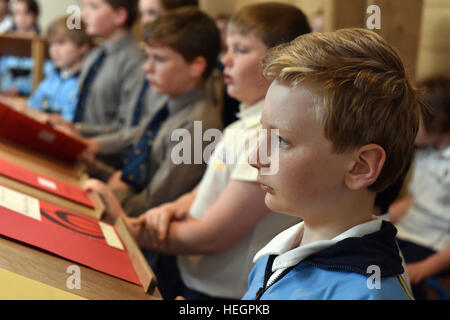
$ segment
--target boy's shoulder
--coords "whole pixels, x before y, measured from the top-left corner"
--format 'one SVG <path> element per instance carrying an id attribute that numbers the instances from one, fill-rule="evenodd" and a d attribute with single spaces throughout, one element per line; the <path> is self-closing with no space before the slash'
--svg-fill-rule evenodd
<path id="1" fill-rule="evenodd" d="M 262 296 L 267 299 L 409 299 L 409 293 L 401 277 L 404 271 L 395 238 L 396 234 L 396 229 L 391 223 L 383 221 L 379 230 L 363 236 L 354 236 L 346 238 L 324 249 L 320 249 L 314 253 L 308 255 L 300 260 L 296 260 L 294 251 L 290 252 L 289 258 L 293 261 L 289 267 L 289 272 L 271 287 L 267 291 L 267 295 Z M 263 279 L 267 278 L 266 274 L 271 268 L 268 257 L 264 257 L 258 261 L 249 279 L 251 288 L 261 287 Z M 297 253 L 301 254 L 301 247 Z"/>
<path id="2" fill-rule="evenodd" d="M 266 300 L 411 300 L 412 296 L 404 280 L 400 275 L 387 277 L 378 279 L 374 274 L 370 274 L 365 275 L 349 271 L 341 270 L 329 270 L 320 268 L 307 262 L 302 262 L 297 265 L 284 277 L 266 290 L 261 299 Z M 248 300 L 255 299 L 259 289 L 263 286 L 263 280 L 268 260 L 268 256 L 264 258 L 258 261 L 250 277 L 249 290 L 243 299 Z"/>
<path id="3" fill-rule="evenodd" d="M 222 123 L 219 110 L 205 91 L 199 88 L 189 93 L 185 97 L 184 105 L 182 113 L 183 120 L 187 122 L 202 121 L 202 129 L 206 130 L 210 128 L 222 129 Z"/>
<path id="4" fill-rule="evenodd" d="M 143 61 L 145 55 L 142 49 L 139 48 L 138 44 L 135 40 L 131 34 L 126 34 L 119 40 L 113 43 L 108 43 L 103 46 L 106 48 L 107 54 L 111 55 L 115 55 L 121 58 L 126 60 L 123 61 L 130 63 L 135 63 L 138 61 Z"/>

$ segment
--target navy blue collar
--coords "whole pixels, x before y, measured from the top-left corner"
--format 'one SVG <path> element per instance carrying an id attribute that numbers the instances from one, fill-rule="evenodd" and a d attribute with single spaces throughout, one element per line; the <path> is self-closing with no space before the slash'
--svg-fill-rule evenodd
<path id="1" fill-rule="evenodd" d="M 382 278 L 400 275 L 404 272 L 401 259 L 395 237 L 397 233 L 397 229 L 389 222 L 383 221 L 382 225 L 379 231 L 362 237 L 347 238 L 337 243 L 333 246 L 316 253 L 310 256 L 303 261 L 322 269 L 349 271 L 367 276 L 367 270 L 369 266 L 379 266 Z"/>

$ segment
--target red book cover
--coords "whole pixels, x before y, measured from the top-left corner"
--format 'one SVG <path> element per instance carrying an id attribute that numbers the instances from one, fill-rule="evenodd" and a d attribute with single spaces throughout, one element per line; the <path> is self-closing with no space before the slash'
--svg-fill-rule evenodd
<path id="1" fill-rule="evenodd" d="M 132 283 L 141 285 L 125 247 L 123 246 L 115 228 L 90 218 L 70 212 L 52 205 L 10 190 L 0 186 L 0 235 L 13 239 L 44 250 L 79 264 Z M 111 244 L 111 232 L 116 244 Z M 109 236 L 105 238 L 106 230 L 108 231 Z"/>
<path id="2" fill-rule="evenodd" d="M 76 161 L 78 155 L 86 149 L 86 145 L 78 140 L 68 136 L 48 125 L 37 121 L 19 112 L 0 102 L 0 135 L 13 141 L 64 161 L 72 162 Z"/>
<path id="3" fill-rule="evenodd" d="M 0 174 L 11 179 L 21 182 L 41 190 L 48 192 L 66 199 L 94 209 L 95 207 L 85 192 L 80 188 L 40 175 L 39 175 L 34 172 L 8 162 L 0 158 Z"/>

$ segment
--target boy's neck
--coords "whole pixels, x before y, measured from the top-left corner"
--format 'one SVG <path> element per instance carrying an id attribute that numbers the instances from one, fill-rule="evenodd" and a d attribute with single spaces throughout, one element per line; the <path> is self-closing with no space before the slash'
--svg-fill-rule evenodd
<path id="1" fill-rule="evenodd" d="M 195 88 L 199 88 L 202 86 L 202 82 L 201 80 L 199 81 L 193 81 L 186 85 L 187 86 L 180 91 L 180 92 L 172 94 L 168 94 L 169 98 L 173 100 L 181 97 L 187 93 L 195 89 Z"/>
<path id="2" fill-rule="evenodd" d="M 63 69 L 64 72 L 69 76 L 71 76 L 75 74 L 79 71 L 81 70 L 82 64 L 82 60 L 79 61 L 75 63 L 71 66 Z"/>
<path id="3" fill-rule="evenodd" d="M 376 219 L 373 215 L 374 199 L 374 195 L 366 190 L 357 194 L 348 194 L 348 199 L 344 199 L 340 203 L 336 203 L 331 207 L 320 213 L 312 213 L 309 218 L 304 218 L 304 230 L 302 238 L 299 245 L 302 246 L 321 240 L 330 240 L 350 229 L 356 226 L 370 221 Z"/>
<path id="4" fill-rule="evenodd" d="M 114 43 L 118 41 L 124 37 L 125 36 L 129 34 L 129 32 L 127 29 L 119 28 L 118 28 L 109 35 L 105 37 L 104 36 L 104 41 L 110 43 Z"/>

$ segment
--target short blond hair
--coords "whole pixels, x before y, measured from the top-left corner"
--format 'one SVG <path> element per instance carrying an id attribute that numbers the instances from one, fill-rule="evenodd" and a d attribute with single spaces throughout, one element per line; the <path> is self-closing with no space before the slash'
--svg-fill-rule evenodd
<path id="1" fill-rule="evenodd" d="M 420 111 L 423 106 L 421 96 L 408 78 L 403 64 L 395 49 L 376 33 L 362 29 L 343 29 L 335 32 L 310 34 L 299 37 L 290 43 L 276 47 L 270 51 L 264 61 L 264 74 L 266 78 L 286 82 L 293 86 L 306 85 L 316 93 L 318 98 L 317 104 L 318 118 L 324 130 L 325 137 L 333 143 L 334 152 L 340 153 L 369 144 L 378 144 L 386 151 L 386 162 L 377 180 L 368 190 L 376 192 L 383 191 L 403 173 L 414 152 L 414 141 L 418 131 Z"/>

